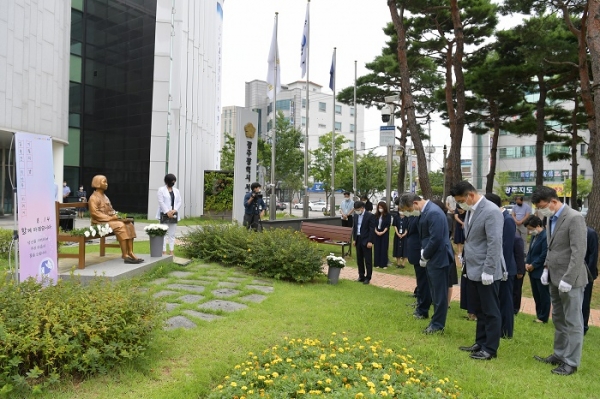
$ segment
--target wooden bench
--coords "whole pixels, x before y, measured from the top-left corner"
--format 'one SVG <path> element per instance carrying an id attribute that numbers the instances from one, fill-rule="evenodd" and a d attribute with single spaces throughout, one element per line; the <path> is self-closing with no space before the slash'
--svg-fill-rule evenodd
<path id="1" fill-rule="evenodd" d="M 344 257 L 352 254 L 352 227 L 335 226 L 317 223 L 301 222 L 301 231 L 310 239 L 317 242 L 327 244 L 338 245 L 342 247 L 342 256 Z M 349 248 L 348 252 L 344 254 L 344 249 L 347 245 Z"/>
<path id="2" fill-rule="evenodd" d="M 74 258 L 78 259 L 78 269 L 85 269 L 85 243 L 91 239 L 100 238 L 100 256 L 102 257 L 106 255 L 106 248 L 120 248 L 119 243 L 106 243 L 106 237 L 115 236 L 113 232 L 102 237 L 97 237 L 74 236 L 63 232 L 61 233 L 59 228 L 60 212 L 61 209 L 74 208 L 84 208 L 88 206 L 87 202 L 67 203 L 61 203 L 57 202 L 55 203 L 57 234 L 57 242 L 73 242 L 78 243 L 79 249 L 77 254 L 58 253 L 58 258 Z"/>

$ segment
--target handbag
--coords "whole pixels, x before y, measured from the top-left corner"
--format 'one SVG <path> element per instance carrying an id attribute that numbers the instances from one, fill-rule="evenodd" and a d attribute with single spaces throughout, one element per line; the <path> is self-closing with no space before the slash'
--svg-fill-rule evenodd
<path id="1" fill-rule="evenodd" d="M 173 218 L 171 218 L 165 213 L 160 212 L 160 223 L 165 224 L 176 224 L 177 222 L 177 214 L 176 212 Z"/>

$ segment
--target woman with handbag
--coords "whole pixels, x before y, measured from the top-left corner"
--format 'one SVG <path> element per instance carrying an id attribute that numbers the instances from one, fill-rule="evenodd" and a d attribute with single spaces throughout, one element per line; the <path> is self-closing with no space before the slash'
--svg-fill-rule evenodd
<path id="1" fill-rule="evenodd" d="M 176 180 L 175 174 L 167 174 L 164 179 L 165 185 L 159 188 L 157 193 L 158 201 L 158 208 L 156 218 L 163 224 L 168 224 L 168 230 L 163 245 L 163 255 L 166 255 L 167 251 L 167 244 L 170 244 L 170 255 L 174 255 L 175 238 L 177 223 L 180 218 L 178 212 L 182 204 L 181 197 L 178 189 L 174 187 Z"/>

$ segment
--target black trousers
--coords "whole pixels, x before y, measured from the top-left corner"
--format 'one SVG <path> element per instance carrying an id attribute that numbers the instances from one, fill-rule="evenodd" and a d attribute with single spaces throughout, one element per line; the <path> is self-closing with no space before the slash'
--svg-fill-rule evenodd
<path id="1" fill-rule="evenodd" d="M 434 306 L 434 312 L 429 326 L 435 330 L 444 329 L 448 311 L 448 300 L 449 272 L 448 270 L 449 266 L 443 267 L 437 267 L 427 264 L 426 270 L 432 302 Z"/>
<path id="2" fill-rule="evenodd" d="M 343 220 L 345 219 L 341 219 L 341 223 L 343 227 L 353 227 L 353 217 L 351 216 L 347 218 L 349 219 Z"/>
<path id="3" fill-rule="evenodd" d="M 415 311 L 416 314 L 424 316 L 429 318 L 429 309 L 432 303 L 432 300 L 426 268 L 424 268 L 417 264 L 414 266 L 415 270 L 416 280 L 417 285 L 416 289 L 417 305 Z"/>
<path id="4" fill-rule="evenodd" d="M 586 286 L 584 290 L 584 294 L 582 306 L 582 310 L 584 321 L 584 334 L 588 332 L 589 327 L 588 325 L 590 313 L 590 306 L 591 300 L 594 281 L 590 280 Z"/>
<path id="5" fill-rule="evenodd" d="M 538 319 L 544 322 L 548 322 L 549 316 L 550 315 L 551 301 L 548 285 L 543 285 L 540 278 L 532 278 L 530 274 L 530 279 L 532 291 L 536 309 L 536 315 Z"/>
<path id="6" fill-rule="evenodd" d="M 521 279 L 519 279 L 515 277 L 513 289 L 513 304 L 514 314 L 516 315 L 520 311 L 522 298 L 522 288 L 524 279 L 524 275 Z"/>
<path id="7" fill-rule="evenodd" d="M 372 276 L 372 268 L 373 270 L 372 261 L 372 248 L 366 248 L 368 247 L 357 242 L 356 247 L 357 264 L 359 273 L 359 279 L 364 280 L 370 280 Z"/>
<path id="8" fill-rule="evenodd" d="M 256 231 L 262 231 L 262 225 L 259 214 L 244 214 L 243 226 L 247 227 L 247 229 L 252 229 Z"/>
<path id="9" fill-rule="evenodd" d="M 489 285 L 483 285 L 481 281 L 476 281 L 468 280 L 469 284 L 469 290 L 473 291 L 469 298 L 472 298 L 476 316 L 477 316 L 476 335 L 476 343 L 480 345 L 483 350 L 493 355 L 496 354 L 499 346 L 501 330 L 501 318 L 499 296 L 500 282 L 499 280 Z"/>
<path id="10" fill-rule="evenodd" d="M 514 330 L 514 315 L 513 292 L 515 276 L 508 276 L 507 281 L 501 281 L 499 291 L 500 310 L 502 319 L 501 336 L 507 338 L 512 338 Z"/>

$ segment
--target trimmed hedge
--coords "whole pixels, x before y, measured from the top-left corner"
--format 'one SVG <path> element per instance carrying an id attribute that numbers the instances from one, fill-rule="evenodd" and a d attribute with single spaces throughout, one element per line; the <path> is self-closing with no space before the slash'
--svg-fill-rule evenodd
<path id="1" fill-rule="evenodd" d="M 75 281 L 60 281 L 55 285 L 45 287 L 31 278 L 17 285 L 2 274 L 0 278 L 0 395 L 13 391 L 34 393 L 55 382 L 63 375 L 87 375 L 106 372 L 116 365 L 139 356 L 145 352 L 154 331 L 161 327 L 162 323 L 160 303 L 126 283 L 112 283 L 100 277 L 86 287 Z"/>
<path id="2" fill-rule="evenodd" d="M 272 278 L 300 282 L 310 281 L 322 273 L 322 268 L 324 252 L 313 242 L 302 233 L 287 229 L 278 229 L 266 230 L 261 233 L 256 233 L 238 225 L 207 225 L 196 229 L 185 235 L 182 239 L 182 249 L 187 257 L 198 258 L 211 262 L 215 262 L 228 266 L 241 266 L 256 271 L 259 275 Z"/>

